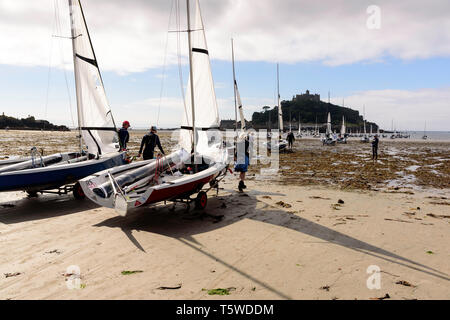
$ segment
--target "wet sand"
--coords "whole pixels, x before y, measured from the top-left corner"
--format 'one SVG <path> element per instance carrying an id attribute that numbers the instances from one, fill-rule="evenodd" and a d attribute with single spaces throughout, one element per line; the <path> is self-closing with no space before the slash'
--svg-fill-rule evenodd
<path id="1" fill-rule="evenodd" d="M 391 173 L 406 170 L 416 173 L 422 168 L 432 165 L 442 179 L 448 174 L 448 144 L 381 142 L 382 157 L 374 172 L 382 172 L 379 185 L 374 183 L 373 174 L 365 173 L 373 165 L 368 159 L 369 145 L 339 146 L 332 150 L 315 146 L 320 142 L 312 140 L 296 143 L 297 153 L 281 155 L 282 172 L 268 180 L 253 166 L 247 191 L 243 194 L 236 191 L 237 177 L 230 175 L 222 184 L 218 196 L 211 190 L 206 212 L 187 211 L 180 203 L 172 213 L 170 205 L 137 210 L 125 218 L 118 217 L 112 209 L 101 208 L 87 200 L 78 201 L 69 196 L 47 195 L 29 199 L 22 193 L 0 193 L 0 299 L 366 299 L 379 298 L 389 294 L 390 299 L 450 299 L 450 258 L 448 254 L 450 211 L 450 191 L 446 182 L 428 182 L 419 177 L 400 186 L 390 188 L 382 181 L 391 179 Z M 67 286 L 67 268 L 72 265 L 80 267 L 82 289 L 69 290 Z M 367 268 L 373 264 L 381 269 L 381 289 L 367 289 Z M 357 172 L 368 180 L 363 186 L 353 185 L 346 187 L 340 176 L 342 172 Z M 228 288 L 230 295 L 224 296 L 207 295 L 209 289 Z M 49 151 L 68 143 L 62 139 L 44 146 Z M 286 166 L 292 165 L 294 157 L 296 169 L 305 174 L 295 178 Z M 131 148 L 134 152 L 142 134 L 133 134 Z M 337 152 L 339 148 L 364 155 L 359 157 Z M 334 173 L 326 169 L 336 160 L 341 162 Z M 138 273 L 123 275 L 121 271 L 143 271 Z M 315 176 L 307 177 L 307 170 L 315 170 Z M 400 151 L 391 155 L 393 147 Z M 443 169 L 436 165 L 444 162 Z"/>
<path id="2" fill-rule="evenodd" d="M 448 254 L 450 206 L 449 194 L 417 193 L 413 195 L 366 192 L 348 192 L 315 187 L 264 185 L 248 182 L 249 191 L 243 194 L 235 192 L 236 180 L 232 176 L 223 184 L 218 197 L 211 193 L 207 210 L 203 214 L 192 211 L 188 214 L 180 204 L 173 213 L 166 207 L 140 209 L 126 218 L 117 217 L 112 209 L 99 208 L 88 201 L 77 201 L 69 197 L 47 196 L 4 203 L 0 204 L 0 299 L 201 299 L 220 298 L 243 299 L 367 299 L 383 297 L 387 293 L 393 299 L 449 299 L 450 261 Z M 66 285 L 66 268 L 72 265 L 80 266 L 82 289 L 69 290 Z M 381 269 L 381 290 L 369 290 L 366 285 L 367 267 L 375 265 Z M 230 296 L 221 297 L 208 295 L 207 289 L 230 288 Z M 143 271 L 129 275 L 122 275 L 122 271 Z M 162 291 L 159 287 L 176 287 L 180 289 Z M 18 275 L 5 278 L 7 273 Z M 338 205 L 340 198 L 345 204 Z"/>

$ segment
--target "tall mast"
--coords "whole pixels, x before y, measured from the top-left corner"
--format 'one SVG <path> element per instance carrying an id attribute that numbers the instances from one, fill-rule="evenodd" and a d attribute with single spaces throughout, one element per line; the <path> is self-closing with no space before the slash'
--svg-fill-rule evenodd
<path id="1" fill-rule="evenodd" d="M 76 72 L 78 63 L 76 56 L 75 45 L 75 41 L 77 36 L 75 33 L 75 22 L 73 14 L 74 14 L 73 9 L 73 0 L 69 0 L 70 19 L 71 23 L 71 30 L 72 48 L 73 54 L 74 72 L 76 89 L 77 111 L 78 128 L 79 136 L 79 142 L 80 152 L 82 151 L 82 147 L 81 118 L 81 91 L 79 77 L 78 73 Z"/>
<path id="2" fill-rule="evenodd" d="M 231 40 L 232 54 L 232 58 L 233 76 L 233 83 L 234 93 L 235 111 L 235 130 L 237 135 L 238 128 L 238 124 L 237 107 L 238 109 L 237 102 L 236 83 L 235 65 L 234 50 L 234 43 L 232 38 Z"/>
<path id="3" fill-rule="evenodd" d="M 280 94 L 279 75 L 279 65 L 277 62 L 277 90 L 278 108 L 278 115 L 279 131 L 280 138 L 281 136 L 284 128 L 283 124 L 282 113 L 280 99 Z"/>
<path id="4" fill-rule="evenodd" d="M 192 146 L 192 151 L 195 156 L 196 152 L 196 146 L 197 142 L 196 139 L 195 114 L 195 109 L 194 86 L 193 67 L 192 54 L 192 43 L 191 34 L 192 30 L 191 30 L 190 7 L 190 0 L 186 0 L 187 2 L 187 17 L 188 31 L 187 29 L 188 36 L 189 58 L 190 68 L 191 98 L 192 120 L 192 129 L 193 133 Z"/>

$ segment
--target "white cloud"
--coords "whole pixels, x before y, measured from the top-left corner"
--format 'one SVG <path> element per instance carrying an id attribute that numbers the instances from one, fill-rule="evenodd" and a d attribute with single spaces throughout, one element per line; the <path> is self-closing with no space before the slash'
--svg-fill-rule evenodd
<path id="1" fill-rule="evenodd" d="M 361 92 L 345 97 L 345 105 L 363 113 L 363 105 L 365 105 L 366 118 L 370 121 L 374 121 L 385 129 L 390 130 L 392 125 L 392 119 L 397 130 L 423 130 L 426 120 L 428 128 L 437 131 L 448 131 L 450 128 L 449 122 L 450 116 L 450 88 L 408 90 L 377 90 Z M 342 97 L 332 99 L 339 104 L 342 102 Z"/>
<path id="2" fill-rule="evenodd" d="M 236 59 L 250 61 L 277 61 L 291 63 L 302 61 L 321 61 L 326 64 L 337 65 L 365 61 L 377 61 L 387 56 L 403 59 L 425 58 L 450 55 L 450 2 L 446 0 L 433 0 L 425 2 L 421 0 L 399 1 L 380 0 L 376 3 L 381 9 L 381 30 L 369 30 L 366 26 L 368 15 L 365 10 L 373 2 L 362 0 L 311 1 L 289 0 L 278 1 L 260 0 L 201 0 L 211 58 L 230 60 L 230 36 L 235 38 Z M 137 0 L 122 1 L 116 0 L 83 0 L 87 20 L 102 69 L 123 73 L 139 72 L 162 66 L 164 61 L 167 30 L 172 1 L 162 0 L 155 1 Z M 2 35 L 0 46 L 0 63 L 13 65 L 44 66 L 48 65 L 50 35 L 52 34 L 53 0 L 0 0 L 0 28 Z M 69 34 L 67 1 L 57 0 L 65 32 Z M 175 34 L 170 34 L 168 64 L 176 63 L 175 48 Z M 185 19 L 182 13 L 182 24 Z M 173 22 L 170 29 L 174 29 Z"/>

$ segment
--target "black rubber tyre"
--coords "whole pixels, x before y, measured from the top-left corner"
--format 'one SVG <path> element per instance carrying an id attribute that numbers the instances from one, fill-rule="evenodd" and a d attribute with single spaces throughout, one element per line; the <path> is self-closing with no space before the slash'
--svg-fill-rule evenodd
<path id="1" fill-rule="evenodd" d="M 207 196 L 206 192 L 200 191 L 202 192 L 199 192 L 195 200 L 195 209 L 199 210 L 203 210 L 206 208 L 207 204 Z"/>
<path id="2" fill-rule="evenodd" d="M 38 193 L 35 191 L 26 191 L 27 194 L 29 198 L 33 198 L 38 197 Z"/>
<path id="3" fill-rule="evenodd" d="M 86 197 L 79 182 L 78 182 L 74 185 L 73 190 L 73 194 L 74 198 L 78 200 L 82 200 L 86 198 Z"/>

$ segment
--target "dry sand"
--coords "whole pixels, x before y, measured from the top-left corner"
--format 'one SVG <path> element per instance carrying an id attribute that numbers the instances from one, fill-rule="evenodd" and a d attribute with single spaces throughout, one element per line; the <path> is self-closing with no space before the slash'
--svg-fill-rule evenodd
<path id="1" fill-rule="evenodd" d="M 382 297 L 387 293 L 393 299 L 450 299 L 450 262 L 449 251 L 450 195 L 447 189 L 432 192 L 398 193 L 343 191 L 314 186 L 285 186 L 267 182 L 248 181 L 248 191 L 242 195 L 236 191 L 237 178 L 230 176 L 223 184 L 217 198 L 211 191 L 207 210 L 202 214 L 194 212 L 186 213 L 181 204 L 172 213 L 169 207 L 139 209 L 126 218 L 117 217 L 112 209 L 100 208 L 88 201 L 77 201 L 68 196 L 42 196 L 36 199 L 11 200 L 16 197 L 24 197 L 22 193 L 8 194 L 10 202 L 3 200 L 0 206 L 0 299 L 261 299 L 366 299 Z M 80 266 L 82 289 L 68 290 L 64 274 L 70 265 Z M 367 267 L 377 265 L 381 270 L 381 290 L 369 290 L 366 285 Z M 210 296 L 205 289 L 230 288 L 230 296 Z M 144 272 L 128 275 L 121 275 L 126 270 Z M 180 289 L 157 289 L 161 287 L 176 287 Z M 405 280 L 410 286 L 395 283 Z M 345 204 L 336 206 L 340 198 Z"/>

